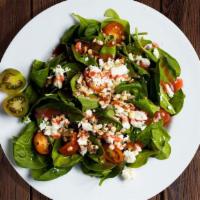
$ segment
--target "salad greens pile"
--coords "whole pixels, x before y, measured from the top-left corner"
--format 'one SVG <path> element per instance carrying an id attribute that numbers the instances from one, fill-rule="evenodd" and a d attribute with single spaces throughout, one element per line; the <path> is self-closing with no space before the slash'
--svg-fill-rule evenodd
<path id="1" fill-rule="evenodd" d="M 43 181 L 51 180 L 68 173 L 75 165 L 79 163 L 84 174 L 100 178 L 100 184 L 106 179 L 121 175 L 126 179 L 132 178 L 132 168 L 140 167 L 147 163 L 149 156 L 161 160 L 166 159 L 170 156 L 171 148 L 169 142 L 170 136 L 166 129 L 174 115 L 180 112 L 183 106 L 185 96 L 182 90 L 183 80 L 179 78 L 181 71 L 179 63 L 174 58 L 145 36 L 148 33 L 139 33 L 137 29 L 131 34 L 129 22 L 123 19 L 112 9 L 105 10 L 104 21 L 98 21 L 94 19 L 86 19 L 76 14 L 72 14 L 77 23 L 67 29 L 61 38 L 60 43 L 54 50 L 50 59 L 45 62 L 38 60 L 33 61 L 27 83 L 21 72 L 15 69 L 6 69 L 0 75 L 0 90 L 9 95 L 3 102 L 3 108 L 9 114 L 20 118 L 26 125 L 19 135 L 13 139 L 13 154 L 16 164 L 21 167 L 30 169 L 32 177 L 36 180 Z"/>

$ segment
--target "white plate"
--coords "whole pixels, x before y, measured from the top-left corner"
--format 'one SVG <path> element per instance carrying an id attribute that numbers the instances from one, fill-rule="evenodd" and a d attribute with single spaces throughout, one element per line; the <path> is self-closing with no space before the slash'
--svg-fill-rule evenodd
<path id="1" fill-rule="evenodd" d="M 37 16 L 26 25 L 17 35 L 11 43 L 5 53 L 2 59 L 2 69 L 5 67 L 15 67 L 22 71 L 27 75 L 30 68 L 31 63 L 35 58 L 44 60 L 48 58 L 53 49 L 59 41 L 60 36 L 62 35 L 65 29 L 72 25 L 73 21 L 70 15 L 73 11 L 85 17 L 102 19 L 104 12 L 107 8 L 113 8 L 119 13 L 121 17 L 130 21 L 132 30 L 136 27 L 141 31 L 148 31 L 150 38 L 160 44 L 160 46 L 177 58 L 181 65 L 182 69 L 182 76 L 184 80 L 184 90 L 186 94 L 186 98 L 183 111 L 174 119 L 170 131 L 172 137 L 171 141 L 172 153 L 168 160 L 160 161 L 152 158 L 144 167 L 136 170 L 136 176 L 134 180 L 125 182 L 117 178 L 111 179 L 105 182 L 102 187 L 98 186 L 98 179 L 86 176 L 78 169 L 74 169 L 64 176 L 55 180 L 47 182 L 37 182 L 28 177 L 28 170 L 17 167 L 12 160 L 12 156 L 11 145 L 9 141 L 12 137 L 17 135 L 22 125 L 18 123 L 17 119 L 1 114 L 0 117 L 0 125 L 1 129 L 0 140 L 3 150 L 21 177 L 37 190 L 52 199 L 94 200 L 112 199 L 119 200 L 123 199 L 130 200 L 137 199 L 137 200 L 150 198 L 160 192 L 172 183 L 183 171 L 187 166 L 193 157 L 199 145 L 199 111 L 199 86 L 200 63 L 198 57 L 189 41 L 181 31 L 169 20 L 158 12 L 142 4 L 129 0 L 69 0 L 56 5 L 48 9 Z M 2 102 L 3 96 L 1 93 L 0 99 Z"/>

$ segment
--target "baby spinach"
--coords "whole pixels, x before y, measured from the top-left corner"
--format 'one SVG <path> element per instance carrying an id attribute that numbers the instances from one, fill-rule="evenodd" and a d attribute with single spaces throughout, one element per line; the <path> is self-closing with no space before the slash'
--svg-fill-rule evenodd
<path id="1" fill-rule="evenodd" d="M 105 180 L 111 178 L 113 178 L 121 174 L 122 170 L 123 170 L 124 166 L 123 164 L 119 165 L 118 165 L 113 168 L 110 172 L 106 174 L 104 173 L 103 177 L 101 177 L 99 184 L 100 185 L 102 185 Z"/>
<path id="2" fill-rule="evenodd" d="M 160 108 L 152 102 L 146 97 L 142 98 L 141 98 L 133 100 L 134 105 L 140 109 L 147 112 L 147 114 L 148 112 L 150 116 L 153 116 L 156 112 L 160 110 Z"/>
<path id="3" fill-rule="evenodd" d="M 67 29 L 61 38 L 61 44 L 65 44 L 70 43 L 73 41 L 74 37 L 76 34 L 77 30 L 78 30 L 80 25 L 78 24 L 74 24 L 76 25 L 72 25 L 69 29 Z"/>
<path id="4" fill-rule="evenodd" d="M 26 88 L 24 92 L 24 93 L 28 100 L 29 105 L 30 105 L 34 104 L 37 100 L 38 98 L 38 94 L 37 93 L 31 84 L 29 84 Z"/>
<path id="5" fill-rule="evenodd" d="M 171 103 L 170 104 L 170 100 L 166 93 L 164 92 L 161 86 L 160 87 L 160 106 L 165 110 L 172 115 L 176 114 L 176 112 L 173 107 Z"/>
<path id="6" fill-rule="evenodd" d="M 180 66 L 176 59 L 174 58 L 169 54 L 162 49 L 160 48 L 158 48 L 159 52 L 162 56 L 166 58 L 168 65 L 171 70 L 173 70 L 174 73 L 176 77 L 180 76 L 181 70 Z"/>
<path id="7" fill-rule="evenodd" d="M 108 17 L 118 19 L 120 18 L 116 11 L 110 8 L 111 9 L 107 9 L 104 14 L 105 17 Z"/>
<path id="8" fill-rule="evenodd" d="M 85 36 L 87 37 L 95 34 L 98 33 L 99 29 L 100 22 L 99 22 L 96 20 L 92 19 L 88 19 L 81 17 L 81 16 L 74 13 L 71 15 L 80 23 L 78 31 L 80 37 L 81 36 Z"/>
<path id="9" fill-rule="evenodd" d="M 30 123 L 26 125 L 26 126 L 22 131 L 19 136 L 20 137 L 15 138 L 13 142 L 13 151 L 14 159 L 17 165 L 24 168 L 36 169 L 40 169 L 45 167 L 48 166 L 48 162 L 49 158 L 46 156 L 42 156 L 37 154 L 34 149 L 32 142 L 33 135 L 34 135 L 37 130 L 37 127 L 35 122 L 30 122 Z"/>
<path id="10" fill-rule="evenodd" d="M 142 84 L 140 82 L 136 81 L 132 83 L 130 83 L 122 82 L 122 83 L 115 87 L 115 93 L 122 93 L 124 91 L 130 92 L 132 94 L 137 97 L 138 96 L 146 96 L 146 91 L 145 91 L 143 86 L 142 88 Z"/>
<path id="11" fill-rule="evenodd" d="M 43 88 L 46 82 L 48 76 L 49 70 L 48 66 L 45 64 L 46 63 L 38 60 L 35 60 L 32 65 L 30 75 L 30 80 L 40 88 Z"/>
<path id="12" fill-rule="evenodd" d="M 170 100 L 170 103 L 173 107 L 177 115 L 180 111 L 181 111 L 184 103 L 185 95 L 182 90 L 179 90 L 179 92 L 178 90 Z"/>
<path id="13" fill-rule="evenodd" d="M 64 175 L 70 171 L 72 169 L 70 168 L 60 168 L 54 167 L 52 166 L 51 168 L 47 167 L 48 168 L 36 169 L 32 169 L 31 172 L 32 177 L 36 180 L 41 181 L 47 181 L 52 180 Z"/>

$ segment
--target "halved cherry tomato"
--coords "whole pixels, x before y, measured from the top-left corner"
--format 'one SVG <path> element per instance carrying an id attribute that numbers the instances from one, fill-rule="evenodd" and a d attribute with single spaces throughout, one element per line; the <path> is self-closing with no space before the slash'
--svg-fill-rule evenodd
<path id="1" fill-rule="evenodd" d="M 107 35 L 112 35 L 115 39 L 117 43 L 118 43 L 122 42 L 124 35 L 124 28 L 120 23 L 116 22 L 112 22 L 108 24 L 102 29 L 103 33 L 105 33 Z"/>
<path id="2" fill-rule="evenodd" d="M 0 76 L 0 90 L 10 95 L 14 95 L 17 94 L 22 91 L 26 84 L 26 80 L 24 76 L 21 72 L 17 70 L 12 68 L 8 68 L 3 71 Z"/>
<path id="3" fill-rule="evenodd" d="M 119 164 L 123 162 L 124 161 L 124 157 L 123 153 L 120 149 L 116 147 L 112 150 L 108 147 L 110 146 L 106 144 L 107 145 L 103 145 L 104 151 L 104 156 L 105 160 L 111 163 L 115 164 Z"/>
<path id="4" fill-rule="evenodd" d="M 9 96 L 5 99 L 4 100 L 2 104 L 4 109 L 7 114 L 17 117 L 21 117 L 25 115 L 27 113 L 28 109 L 28 99 L 22 94 L 18 94 L 14 96 Z"/>
<path id="5" fill-rule="evenodd" d="M 74 154 L 77 153 L 77 152 L 79 148 L 79 146 L 77 142 L 77 133 L 73 133 L 70 139 L 70 142 L 67 142 L 64 146 L 60 147 L 58 151 L 59 151 L 59 153 L 63 154 L 61 155 L 69 156 Z"/>
<path id="6" fill-rule="evenodd" d="M 173 85 L 175 92 L 179 91 L 183 86 L 183 80 L 181 78 L 177 78 L 173 83 Z"/>
<path id="7" fill-rule="evenodd" d="M 49 119 L 50 119 L 54 116 L 62 114 L 62 112 L 54 108 L 47 108 L 43 107 L 45 108 L 37 108 L 35 112 L 36 119 L 37 118 L 45 118 L 45 117 Z"/>
<path id="8" fill-rule="evenodd" d="M 154 121 L 156 121 L 160 119 L 162 119 L 164 124 L 164 126 L 168 126 L 171 121 L 171 117 L 169 113 L 162 109 L 159 110 L 161 111 L 157 111 L 154 116 Z"/>
<path id="9" fill-rule="evenodd" d="M 50 153 L 50 144 L 48 140 L 47 136 L 46 136 L 41 132 L 37 132 L 34 137 L 33 139 L 33 143 L 36 150 L 39 154 L 46 155 Z"/>

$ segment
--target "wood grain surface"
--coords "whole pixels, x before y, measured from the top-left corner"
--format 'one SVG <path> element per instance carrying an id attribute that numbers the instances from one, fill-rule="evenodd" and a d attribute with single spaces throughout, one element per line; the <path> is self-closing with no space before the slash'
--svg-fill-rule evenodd
<path id="1" fill-rule="evenodd" d="M 17 32 L 33 17 L 45 9 L 57 3 L 61 2 L 61 0 L 0 0 L 0 58 L 1 58 L 8 45 Z M 138 1 L 156 9 L 172 20 L 186 35 L 190 40 L 199 55 L 200 55 L 200 0 L 140 0 Z M 152 200 L 200 200 L 200 147 L 193 160 L 181 176 L 170 186 L 162 192 L 151 199 Z M 47 198 L 33 189 L 23 180 L 20 177 L 15 171 L 6 158 L 0 148 L 0 200 L 49 200 Z"/>

